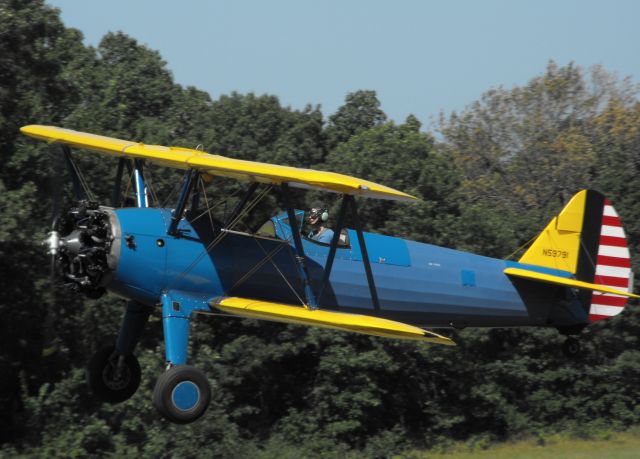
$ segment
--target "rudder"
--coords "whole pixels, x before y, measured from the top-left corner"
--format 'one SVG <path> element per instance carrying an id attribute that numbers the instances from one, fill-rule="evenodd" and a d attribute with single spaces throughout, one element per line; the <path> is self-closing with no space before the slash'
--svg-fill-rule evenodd
<path id="1" fill-rule="evenodd" d="M 633 291 L 633 273 L 631 269 L 631 260 L 624 230 L 619 217 L 609 200 L 605 199 L 601 221 L 594 279 L 595 284 L 608 286 L 631 292 Z M 591 321 L 601 320 L 619 314 L 627 303 L 627 297 L 609 294 L 597 294 L 593 292 L 591 297 L 589 315 Z"/>
<path id="2" fill-rule="evenodd" d="M 609 201 L 599 192 L 592 190 L 582 190 L 575 195 L 556 217 L 554 217 L 520 259 L 518 262 L 571 272 L 576 280 L 610 287 L 631 292 L 633 281 L 629 252 L 623 228 L 617 213 Z M 626 297 L 607 293 L 579 290 L 579 298 L 589 315 L 589 320 L 596 321 L 616 315 L 621 312 L 627 301 Z"/>

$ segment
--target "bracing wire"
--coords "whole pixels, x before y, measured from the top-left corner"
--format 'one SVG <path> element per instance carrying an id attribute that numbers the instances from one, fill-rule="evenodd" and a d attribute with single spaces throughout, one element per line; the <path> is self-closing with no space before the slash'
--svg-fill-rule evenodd
<path id="1" fill-rule="evenodd" d="M 91 201 L 96 201 L 95 195 L 91 191 L 86 180 L 83 175 L 81 171 L 77 166 L 74 161 L 70 160 L 69 162 L 73 168 L 75 173 L 78 178 L 83 189 L 87 197 Z"/>
<path id="2" fill-rule="evenodd" d="M 263 266 L 282 250 L 283 247 L 288 244 L 284 243 L 277 246 L 269 253 L 265 253 L 265 257 L 257 263 L 238 280 L 235 283 L 229 290 L 230 292 L 239 286 L 252 276 Z"/>
<path id="3" fill-rule="evenodd" d="M 134 171 L 132 170 L 129 175 L 129 178 L 126 185 L 124 194 L 123 195 L 125 203 L 129 193 L 133 179 L 134 175 Z"/>
<path id="4" fill-rule="evenodd" d="M 192 262 L 189 266 L 182 271 L 174 280 L 171 285 L 172 286 L 176 285 L 179 282 L 196 266 L 204 256 L 216 247 L 227 234 L 227 232 L 221 231 Z M 271 188 L 271 185 L 270 185 L 264 189 L 256 196 L 252 200 L 230 223 L 226 229 L 230 229 L 242 218 L 247 214 L 261 201 Z"/>
<path id="5" fill-rule="evenodd" d="M 212 209 L 209 205 L 206 189 L 204 184 L 204 180 L 199 176 L 199 183 L 202 189 L 203 196 L 205 201 L 205 205 L 206 209 L 205 212 L 208 216 L 212 232 L 215 232 L 215 226 L 213 220 L 212 211 L 223 201 L 219 201 Z M 195 220 L 201 217 L 205 213 L 199 215 Z"/>
<path id="6" fill-rule="evenodd" d="M 503 259 L 508 260 L 509 260 L 517 253 L 524 248 L 530 245 L 540 234 L 541 233 L 538 233 L 535 235 L 529 240 L 512 252 L 512 253 Z"/>
<path id="7" fill-rule="evenodd" d="M 193 261 L 180 275 L 172 285 L 181 280 L 191 271 L 204 256 L 204 255 L 208 253 L 226 236 L 227 232 L 220 232 L 214 240 L 206 247 L 204 251 L 199 254 Z M 248 212 L 256 205 L 258 200 L 262 199 L 263 193 L 261 193 L 251 204 L 247 206 L 245 211 L 240 213 L 239 217 Z M 234 219 L 227 228 L 229 229 L 236 223 L 237 219 Z"/>
<path id="8" fill-rule="evenodd" d="M 160 205 L 160 202 L 153 186 L 152 174 L 148 173 L 150 174 L 146 174 L 146 183 L 147 183 L 151 198 L 151 201 L 156 203 L 156 205 Z M 150 169 L 147 165 L 147 172 Z"/>
<path id="9" fill-rule="evenodd" d="M 580 246 L 583 250 L 585 254 L 586 254 L 591 265 L 594 269 L 594 274 L 596 269 L 597 268 L 596 263 L 591 256 L 584 243 L 582 240 L 582 238 L 578 238 L 580 239 Z"/>
<path id="10" fill-rule="evenodd" d="M 294 294 L 300 302 L 301 302 L 302 306 L 306 306 L 305 301 L 300 297 L 295 289 L 287 279 L 285 275 L 282 272 L 277 265 L 273 260 L 273 257 L 270 257 L 269 260 L 272 265 L 280 275 L 284 281 Z M 256 243 L 260 248 L 266 257 L 268 255 L 266 250 L 264 248 L 259 242 L 257 238 L 253 238 Z M 286 245 L 290 250 L 290 239 L 288 239 Z"/>
<path id="11" fill-rule="evenodd" d="M 180 181 L 176 181 L 176 184 L 171 191 L 167 197 L 162 203 L 161 208 L 165 208 L 169 202 L 174 196 L 180 188 L 181 188 L 182 184 Z"/>
<path id="12" fill-rule="evenodd" d="M 229 197 L 223 198 L 211 206 L 209 204 L 208 198 L 206 192 L 206 188 L 205 190 L 204 185 L 202 182 L 203 196 L 205 200 L 205 205 L 206 209 L 194 218 L 193 217 L 192 221 L 197 221 L 206 214 L 208 214 L 212 229 L 215 229 L 215 226 L 213 222 L 212 211 L 217 208 L 217 207 L 228 199 L 237 196 L 241 190 L 237 190 Z"/>

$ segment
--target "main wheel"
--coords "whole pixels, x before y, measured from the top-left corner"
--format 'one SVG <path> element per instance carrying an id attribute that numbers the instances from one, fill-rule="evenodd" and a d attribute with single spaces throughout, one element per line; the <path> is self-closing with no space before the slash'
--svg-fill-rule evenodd
<path id="1" fill-rule="evenodd" d="M 154 389 L 153 402 L 155 407 L 165 418 L 174 423 L 185 424 L 196 420 L 204 414 L 209 404 L 211 391 L 208 380 L 204 373 L 195 367 L 187 366 L 173 366 L 159 377 Z"/>
<path id="2" fill-rule="evenodd" d="M 87 381 L 93 394 L 106 402 L 113 403 L 117 403 L 122 402 L 130 398 L 137 390 L 140 384 L 141 376 L 141 371 L 140 366 L 136 357 L 132 355 L 121 355 L 115 351 L 115 346 L 111 345 L 104 348 L 95 353 L 88 364 L 87 373 Z"/>
<path id="3" fill-rule="evenodd" d="M 564 342 L 562 346 L 562 350 L 566 357 L 572 358 L 576 358 L 580 354 L 581 348 L 580 342 L 576 338 L 568 337 Z"/>

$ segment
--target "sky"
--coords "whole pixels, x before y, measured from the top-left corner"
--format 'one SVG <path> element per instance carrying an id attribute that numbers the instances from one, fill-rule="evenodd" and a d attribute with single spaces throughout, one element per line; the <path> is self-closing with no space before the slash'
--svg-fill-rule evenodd
<path id="1" fill-rule="evenodd" d="M 122 31 L 152 49 L 158 50 L 179 84 L 194 86 L 209 93 L 214 99 L 231 92 L 277 95 L 284 106 L 302 110 L 307 104 L 320 105 L 326 117 L 343 104 L 347 93 L 363 89 L 376 90 L 383 109 L 392 120 L 401 123 L 412 113 L 426 126 L 442 112 L 461 111 L 491 88 L 524 85 L 532 78 L 543 73 L 550 59 L 563 66 L 572 61 L 585 69 L 598 64 L 621 77 L 631 76 L 634 82 L 640 81 L 640 1 L 632 0 L 304 0 L 108 0 L 46 0 L 48 4 L 60 8 L 64 25 L 82 30 L 87 45 L 97 46 L 102 36 L 109 31 Z"/>

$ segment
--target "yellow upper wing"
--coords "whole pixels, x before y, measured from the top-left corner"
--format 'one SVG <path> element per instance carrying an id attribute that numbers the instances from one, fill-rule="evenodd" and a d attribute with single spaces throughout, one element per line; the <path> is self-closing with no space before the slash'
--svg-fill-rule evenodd
<path id="1" fill-rule="evenodd" d="M 29 125 L 21 128 L 21 132 L 26 135 L 52 143 L 63 143 L 73 147 L 89 149 L 117 156 L 124 156 L 146 160 L 166 166 L 185 169 L 194 168 L 211 175 L 278 185 L 285 183 L 295 187 L 322 190 L 373 198 L 401 201 L 414 201 L 415 197 L 386 186 L 342 174 L 234 159 L 186 148 L 148 145 L 51 126 Z"/>

